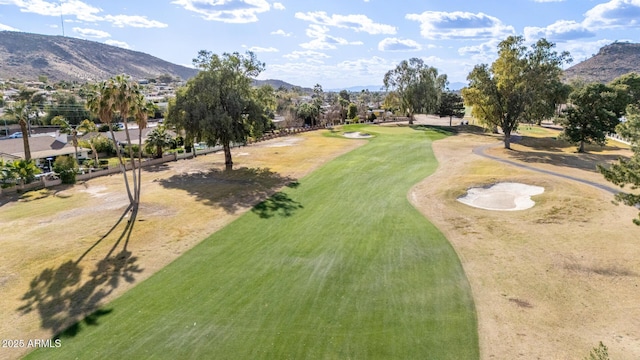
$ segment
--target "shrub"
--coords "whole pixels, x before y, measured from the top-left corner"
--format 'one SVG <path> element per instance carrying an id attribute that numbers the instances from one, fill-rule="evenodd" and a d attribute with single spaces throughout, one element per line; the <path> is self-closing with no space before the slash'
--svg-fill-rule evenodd
<path id="1" fill-rule="evenodd" d="M 64 184 L 74 184 L 76 181 L 76 175 L 78 168 L 75 158 L 68 156 L 58 156 L 54 162 L 53 167 L 54 171 L 59 174 L 60 178 Z"/>

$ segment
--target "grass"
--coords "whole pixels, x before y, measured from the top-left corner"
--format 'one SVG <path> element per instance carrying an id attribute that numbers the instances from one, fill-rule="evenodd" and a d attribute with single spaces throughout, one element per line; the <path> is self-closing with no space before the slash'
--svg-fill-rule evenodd
<path id="1" fill-rule="evenodd" d="M 473 359 L 479 356 L 476 317 L 470 290 L 456 254 L 442 234 L 408 203 L 407 194 L 410 187 L 434 171 L 437 166 L 429 142 L 444 135 L 411 129 L 353 126 L 348 131 L 363 130 L 376 136 L 366 145 L 336 159 L 260 205 L 210 237 L 162 270 L 104 308 L 101 316 L 72 337 L 62 337 L 61 349 L 42 349 L 30 354 L 29 358 L 214 358 L 218 359 L 355 358 L 410 358 Z"/>

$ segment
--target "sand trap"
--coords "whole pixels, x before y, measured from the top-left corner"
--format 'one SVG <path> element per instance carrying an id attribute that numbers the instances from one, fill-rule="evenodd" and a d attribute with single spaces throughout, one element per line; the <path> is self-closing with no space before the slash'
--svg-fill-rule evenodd
<path id="1" fill-rule="evenodd" d="M 474 207 L 488 210 L 505 211 L 514 211 L 528 209 L 534 206 L 535 202 L 530 197 L 541 194 L 545 191 L 543 187 L 529 185 L 518 183 L 513 183 L 505 182 L 503 183 L 498 183 L 486 188 L 470 188 L 465 196 L 458 198 L 457 200 L 467 205 Z"/>
<path id="2" fill-rule="evenodd" d="M 370 138 L 373 136 L 371 135 L 366 133 L 354 132 L 346 132 L 342 135 L 348 138 Z"/>

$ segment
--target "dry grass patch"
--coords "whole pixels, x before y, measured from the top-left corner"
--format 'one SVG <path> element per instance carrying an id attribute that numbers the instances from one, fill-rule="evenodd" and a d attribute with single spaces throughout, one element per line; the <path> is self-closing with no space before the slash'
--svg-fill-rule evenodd
<path id="1" fill-rule="evenodd" d="M 114 226 L 128 204 L 121 175 L 97 178 L 72 187 L 26 194 L 23 201 L 12 201 L 0 205 L 0 245 L 3 249 L 0 255 L 0 307 L 4 310 L 0 319 L 0 338 L 7 339 L 47 338 L 101 304 L 114 298 L 155 272 L 206 237 L 230 222 L 279 188 L 307 174 L 322 164 L 362 144 L 362 142 L 324 137 L 321 132 L 311 132 L 294 137 L 290 146 L 270 147 L 277 139 L 234 150 L 234 170 L 230 173 L 223 172 L 224 158 L 222 154 L 211 154 L 154 167 L 143 172 L 142 204 L 131 238 L 122 238 L 126 217 L 104 240 L 98 241 Z M 23 352 L 2 350 L 1 358 L 17 358 Z M 112 275 L 108 277 L 97 276 L 98 273 Z M 56 311 L 47 310 L 45 304 Z"/>
<path id="2" fill-rule="evenodd" d="M 517 168 L 473 155 L 472 148 L 501 140 L 497 137 L 464 133 L 434 142 L 433 147 L 440 166 L 437 172 L 415 187 L 411 193 L 412 202 L 437 226 L 442 230 L 458 252 L 473 290 L 476 307 L 478 311 L 481 357 L 487 359 L 582 359 L 601 341 L 608 346 L 612 359 L 640 359 L 640 309 L 635 302 L 640 296 L 640 248 L 637 243 L 640 231 L 631 221 L 638 211 L 629 207 L 612 205 L 612 195 L 595 188 L 568 180 Z M 511 181 L 545 187 L 544 194 L 532 197 L 536 204 L 533 208 L 518 212 L 497 212 L 473 208 L 455 201 L 469 187 L 486 185 L 504 181 Z M 593 171 L 560 162 L 536 163 L 527 164 L 608 184 L 605 180 Z M 525 162 L 512 156 L 524 150 L 541 153 L 545 150 L 517 145 L 516 151 L 505 151 L 499 147 L 488 150 L 494 155 Z"/>

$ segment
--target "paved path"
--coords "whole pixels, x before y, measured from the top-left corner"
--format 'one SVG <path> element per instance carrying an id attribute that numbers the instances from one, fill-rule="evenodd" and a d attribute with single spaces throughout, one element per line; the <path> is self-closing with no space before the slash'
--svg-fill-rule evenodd
<path id="1" fill-rule="evenodd" d="M 610 193 L 612 194 L 616 194 L 620 192 L 618 189 L 587 180 L 563 174 L 548 170 L 538 168 L 524 164 L 509 160 L 486 154 L 485 150 L 489 148 L 501 146 L 502 142 L 497 144 L 490 144 L 477 147 L 473 149 L 473 153 L 480 156 L 523 169 L 534 171 L 558 177 L 575 181 L 592 186 Z M 521 137 L 517 135 L 511 135 L 512 142 L 517 142 Z"/>

